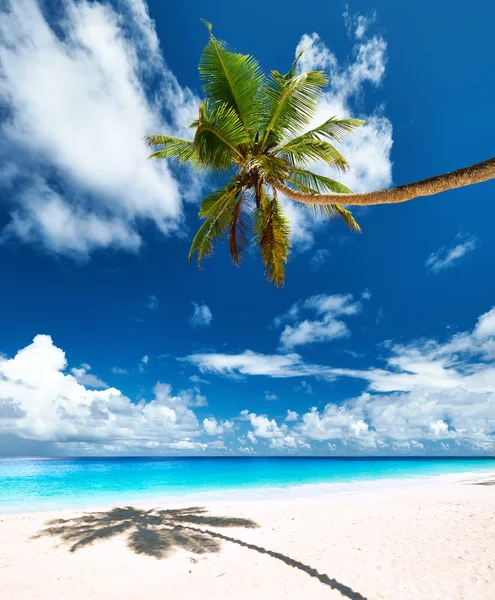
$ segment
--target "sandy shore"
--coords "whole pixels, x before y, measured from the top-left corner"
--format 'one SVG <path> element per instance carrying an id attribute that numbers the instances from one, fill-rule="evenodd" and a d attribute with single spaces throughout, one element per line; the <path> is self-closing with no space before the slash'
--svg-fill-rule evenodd
<path id="1" fill-rule="evenodd" d="M 334 598 L 403 600 L 493 600 L 495 596 L 495 476 L 471 481 L 440 482 L 433 479 L 420 485 L 389 484 L 384 490 L 378 481 L 350 494 L 278 495 L 245 501 L 227 496 L 227 500 L 202 503 L 198 509 L 189 504 L 141 506 L 134 509 L 113 508 L 87 514 L 77 511 L 0 515 L 0 599 L 5 600 L 89 600 L 251 599 L 329 599 Z"/>

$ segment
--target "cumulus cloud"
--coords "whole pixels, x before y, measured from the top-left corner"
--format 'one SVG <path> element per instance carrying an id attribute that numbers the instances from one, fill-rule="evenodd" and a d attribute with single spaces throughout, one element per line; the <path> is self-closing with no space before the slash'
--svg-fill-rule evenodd
<path id="1" fill-rule="evenodd" d="M 308 450 L 311 448 L 310 444 L 299 438 L 291 435 L 287 435 L 281 438 L 272 438 L 270 441 L 270 447 L 278 451 L 285 451 Z"/>
<path id="2" fill-rule="evenodd" d="M 222 435 L 232 431 L 234 427 L 234 422 L 226 420 L 222 421 L 217 421 L 216 417 L 208 417 L 203 420 L 203 427 L 206 434 L 210 436 Z"/>
<path id="3" fill-rule="evenodd" d="M 287 431 L 287 426 L 283 425 L 279 427 L 275 419 L 271 419 L 264 415 L 258 415 L 255 413 L 249 413 L 245 416 L 253 428 L 251 433 L 256 438 L 272 439 L 273 438 L 283 438 Z"/>
<path id="4" fill-rule="evenodd" d="M 197 389 L 186 390 L 175 396 L 169 384 L 157 383 L 153 389 L 153 399 L 133 402 L 120 391 L 113 387 L 97 390 L 92 389 L 76 381 L 80 374 L 68 373 L 65 353 L 55 345 L 49 335 L 37 335 L 31 344 L 22 349 L 12 358 L 0 358 L 0 436 L 15 436 L 22 439 L 53 443 L 60 452 L 75 450 L 99 453 L 108 451 L 121 453 L 154 451 L 165 452 L 187 442 L 181 449 L 195 445 L 192 440 L 201 434 L 201 427 L 191 407 L 204 405 L 205 401 Z"/>
<path id="5" fill-rule="evenodd" d="M 355 370 L 335 369 L 333 373 L 365 379 L 368 383 L 368 391 L 340 406 L 329 403 L 321 413 L 315 408 L 302 417 L 302 424 L 296 429 L 300 435 L 314 439 L 340 439 L 353 440 L 360 445 L 375 447 L 395 441 L 404 442 L 409 449 L 412 443 L 447 441 L 470 450 L 490 451 L 495 448 L 495 329 L 495 307 L 480 316 L 472 331 L 454 334 L 444 344 L 432 339 L 422 340 L 405 345 L 390 345 L 385 368 L 371 368 L 367 370 Z"/>
<path id="6" fill-rule="evenodd" d="M 423 453 L 451 450 L 457 453 L 492 453 L 495 448 L 495 306 L 479 317 L 472 330 L 453 334 L 443 342 L 433 339 L 423 339 L 404 344 L 388 343 L 382 346 L 383 366 L 373 365 L 366 369 L 349 369 L 307 364 L 298 354 L 264 355 L 248 351 L 236 355 L 200 354 L 195 364 L 206 370 L 233 376 L 246 375 L 261 375 L 272 377 L 316 376 L 327 379 L 346 377 L 364 380 L 367 389 L 356 397 L 338 402 L 328 402 L 322 410 L 315 407 L 300 415 L 289 409 L 282 424 L 268 415 L 261 415 L 245 410 L 240 416 L 252 426 L 246 438 L 253 444 L 267 443 L 264 448 L 278 451 L 294 449 L 303 452 L 309 449 L 303 444 L 310 444 L 313 452 L 322 451 L 321 443 L 330 443 L 332 451 L 386 453 L 391 451 L 402 453 Z"/>
<path id="7" fill-rule="evenodd" d="M 155 29 L 143 0 L 122 0 L 118 14 L 108 3 L 79 0 L 65 0 L 57 18 L 51 11 L 43 11 L 35 0 L 6 0 L 0 15 L 0 96 L 5 109 L 2 114 L 0 152 L 5 171 L 0 182 L 8 199 L 11 218 L 0 238 L 4 241 L 13 237 L 26 242 L 40 244 L 51 251 L 86 257 L 98 248 L 117 248 L 135 252 L 141 245 L 140 224 L 151 221 L 163 235 L 177 232 L 182 219 L 182 202 L 187 190 L 198 185 L 189 171 L 173 172 L 165 162 L 158 164 L 147 160 L 148 152 L 141 141 L 144 134 L 157 131 L 183 135 L 199 101 L 190 90 L 181 87 L 162 59 Z"/>
<path id="8" fill-rule="evenodd" d="M 197 304 L 193 302 L 193 312 L 189 319 L 190 324 L 194 327 L 198 327 L 207 326 L 212 322 L 213 316 L 211 311 L 209 307 L 205 304 Z"/>
<path id="9" fill-rule="evenodd" d="M 287 313 L 275 319 L 276 326 L 288 321 L 283 330 L 280 337 L 280 347 L 284 350 L 290 350 L 297 346 L 304 345 L 310 343 L 324 342 L 350 336 L 350 330 L 341 317 L 355 315 L 361 310 L 360 301 L 354 301 L 352 294 L 341 294 L 329 295 L 321 294 L 309 298 L 292 306 Z M 301 315 L 308 312 L 314 313 L 318 319 L 301 319 Z"/>
<path id="10" fill-rule="evenodd" d="M 270 401 L 274 401 L 278 399 L 278 397 L 276 394 L 266 391 L 265 394 L 265 400 Z"/>
<path id="11" fill-rule="evenodd" d="M 257 443 L 258 439 L 268 440 L 269 448 L 276 451 L 286 451 L 307 450 L 312 447 L 299 435 L 294 436 L 288 433 L 288 427 L 286 423 L 279 426 L 275 419 L 271 419 L 264 415 L 258 415 L 255 413 L 247 413 L 247 411 L 243 411 L 245 416 L 249 421 L 253 429 L 248 432 L 248 437 L 252 443 Z M 298 414 L 289 411 L 285 421 L 295 420 L 293 417 Z"/>
<path id="12" fill-rule="evenodd" d="M 317 70 L 325 70 L 329 75 L 329 86 L 320 103 L 318 113 L 308 129 L 320 124 L 334 116 L 341 118 L 360 118 L 366 120 L 366 124 L 345 139 L 339 148 L 348 161 L 351 168 L 344 174 L 337 174 L 329 165 L 319 164 L 310 165 L 310 169 L 323 175 L 337 179 L 356 192 L 368 191 L 389 187 L 392 182 L 392 164 L 390 155 L 392 146 L 392 125 L 389 119 L 385 116 L 383 106 L 378 106 L 370 115 L 363 110 L 361 100 L 367 86 L 377 87 L 381 85 L 385 76 L 387 44 L 381 35 L 367 35 L 374 18 L 360 15 L 351 17 L 347 9 L 346 26 L 351 22 L 356 42 L 352 51 L 353 58 L 343 66 L 317 33 L 303 35 L 296 49 L 296 54 L 304 50 L 299 66 L 302 71 Z M 299 247 L 306 248 L 313 244 L 313 231 L 324 224 L 322 219 L 315 218 L 309 212 L 285 199 L 284 203 L 292 225 L 293 240 Z"/>
<path id="13" fill-rule="evenodd" d="M 93 374 L 89 373 L 91 369 L 90 365 L 84 363 L 80 367 L 71 369 L 71 372 L 78 383 L 88 386 L 98 388 L 105 388 L 109 385 L 103 381 Z"/>
<path id="14" fill-rule="evenodd" d="M 410 391 L 417 389 L 436 391 L 447 391 L 461 389 L 467 392 L 483 393 L 492 391 L 495 387 L 495 313 L 495 307 L 479 317 L 475 326 L 471 332 L 463 332 L 457 333 L 444 343 L 431 339 L 422 340 L 408 344 L 388 344 L 389 356 L 385 358 L 386 368 L 371 368 L 366 370 L 334 369 L 334 374 L 361 378 L 368 381 L 369 389 L 377 392 Z"/>
<path id="15" fill-rule="evenodd" d="M 425 263 L 426 267 L 433 272 L 437 273 L 446 269 L 451 268 L 456 265 L 459 260 L 476 248 L 477 242 L 476 238 L 473 236 L 458 234 L 455 239 L 454 245 L 449 247 L 445 246 L 434 252 L 429 256 Z"/>
<path id="16" fill-rule="evenodd" d="M 287 411 L 287 415 L 285 418 L 285 420 L 286 422 L 297 421 L 299 417 L 299 414 L 296 412 L 289 409 Z"/>

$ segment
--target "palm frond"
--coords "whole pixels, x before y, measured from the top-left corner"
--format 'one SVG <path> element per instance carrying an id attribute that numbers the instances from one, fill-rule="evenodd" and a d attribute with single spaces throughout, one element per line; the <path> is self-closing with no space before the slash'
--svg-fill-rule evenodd
<path id="1" fill-rule="evenodd" d="M 205 99 L 200 106 L 198 124 L 195 136 L 194 143 L 199 161 L 206 166 L 210 166 L 215 169 L 224 170 L 230 167 L 233 161 L 239 161 L 243 156 L 238 148 L 248 141 L 246 132 L 235 110 L 227 104 L 211 106 Z"/>
<path id="2" fill-rule="evenodd" d="M 232 214 L 229 230 L 229 249 L 232 260 L 236 266 L 239 266 L 242 259 L 248 247 L 249 242 L 248 233 L 249 235 L 250 213 L 248 205 L 245 201 L 246 199 L 245 194 L 240 194 L 238 198 Z"/>
<path id="3" fill-rule="evenodd" d="M 309 172 L 301 171 L 303 172 L 292 172 L 288 181 L 291 183 L 299 190 L 317 195 L 321 191 L 325 192 L 348 193 L 353 193 L 347 187 L 340 183 L 320 175 Z M 350 211 L 346 209 L 338 203 L 335 204 L 323 205 L 315 203 L 313 204 L 305 204 L 306 207 L 311 209 L 316 213 L 320 213 L 331 218 L 336 216 L 340 216 L 351 230 L 361 233 L 361 228 Z"/>
<path id="4" fill-rule="evenodd" d="M 300 139 L 320 139 L 324 137 L 332 139 L 340 143 L 346 135 L 352 133 L 357 128 L 363 125 L 366 121 L 357 119 L 338 119 L 335 117 L 331 117 L 321 125 L 306 132 L 291 141 L 296 142 Z"/>
<path id="5" fill-rule="evenodd" d="M 362 232 L 361 228 L 357 222 L 354 218 L 351 212 L 339 204 L 324 205 L 316 204 L 308 204 L 307 206 L 315 211 L 315 213 L 319 212 L 322 214 L 331 218 L 338 216 L 342 218 L 349 229 L 356 232 Z"/>
<path id="6" fill-rule="evenodd" d="M 200 207 L 200 215 L 204 220 L 204 222 L 198 231 L 192 242 L 189 254 L 189 261 L 191 261 L 194 254 L 197 253 L 198 266 L 200 266 L 203 259 L 211 255 L 213 248 L 213 242 L 223 236 L 227 230 L 237 201 L 237 197 L 242 190 L 236 185 L 229 185 L 230 186 L 214 191 L 204 198 Z"/>
<path id="7" fill-rule="evenodd" d="M 295 168 L 291 168 L 289 176 L 286 179 L 289 183 L 294 184 L 296 188 L 302 191 L 311 191 L 316 194 L 321 193 L 326 193 L 330 192 L 337 193 L 353 193 L 350 189 L 343 184 L 335 180 L 303 169 Z"/>
<path id="8" fill-rule="evenodd" d="M 210 39 L 201 56 L 199 67 L 200 76 L 203 81 L 203 88 L 205 96 L 213 103 L 219 104 L 226 103 L 236 111 L 242 123 L 250 137 L 254 136 L 258 127 L 260 116 L 260 91 L 264 80 L 264 76 L 258 61 L 251 56 L 228 51 L 223 44 L 212 35 L 210 26 Z"/>
<path id="9" fill-rule="evenodd" d="M 256 234 L 255 242 L 259 244 L 261 256 L 264 264 L 266 277 L 278 287 L 283 286 L 285 279 L 285 265 L 288 259 L 291 246 L 290 241 L 290 225 L 288 219 L 284 216 L 282 208 L 276 196 L 272 198 L 266 198 L 266 203 L 261 205 L 257 210 L 254 230 Z"/>
<path id="10" fill-rule="evenodd" d="M 193 142 L 174 137 L 156 134 L 150 134 L 145 136 L 146 143 L 149 147 L 154 148 L 160 145 L 162 148 L 152 153 L 149 158 L 156 158 L 160 159 L 171 158 L 178 160 L 179 162 L 184 163 L 192 160 L 195 154 L 195 147 Z"/>
<path id="11" fill-rule="evenodd" d="M 300 139 L 304 136 L 301 136 L 279 148 L 275 154 L 285 159 L 291 165 L 297 167 L 301 167 L 315 161 L 323 161 L 330 165 L 334 166 L 343 171 L 348 167 L 347 161 L 337 149 L 329 142 L 317 139 Z"/>
<path id="12" fill-rule="evenodd" d="M 296 76 L 297 74 L 297 66 L 304 52 L 304 50 L 303 50 L 299 52 L 292 64 L 290 69 L 289 70 L 284 76 L 287 80 L 292 78 Z"/>
<path id="13" fill-rule="evenodd" d="M 272 155 L 259 154 L 250 157 L 245 161 L 244 168 L 248 171 L 256 170 L 260 174 L 262 179 L 285 179 L 289 171 L 288 165 L 286 163 L 282 158 Z"/>
<path id="14" fill-rule="evenodd" d="M 273 70 L 264 89 L 265 103 L 264 109 L 266 114 L 262 142 L 262 147 L 273 142 L 279 143 L 291 134 L 296 135 L 306 126 L 310 123 L 316 113 L 317 103 L 328 80 L 324 72 L 320 71 L 302 73 L 289 78 Z"/>

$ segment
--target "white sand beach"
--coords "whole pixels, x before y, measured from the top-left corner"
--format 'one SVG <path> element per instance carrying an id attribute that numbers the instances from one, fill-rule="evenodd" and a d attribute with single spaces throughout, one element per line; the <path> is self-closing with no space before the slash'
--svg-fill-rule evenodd
<path id="1" fill-rule="evenodd" d="M 433 478 L 418 485 L 390 485 L 383 489 L 378 481 L 352 493 L 330 495 L 324 491 L 307 495 L 279 494 L 247 500 L 233 498 L 200 504 L 198 508 L 191 508 L 191 503 L 141 506 L 133 510 L 105 509 L 99 514 L 68 511 L 0 515 L 0 599 L 5 600 L 99 600 L 244 599 L 329 599 L 334 598 L 402 600 L 493 600 L 495 596 L 495 476 L 447 482 Z"/>

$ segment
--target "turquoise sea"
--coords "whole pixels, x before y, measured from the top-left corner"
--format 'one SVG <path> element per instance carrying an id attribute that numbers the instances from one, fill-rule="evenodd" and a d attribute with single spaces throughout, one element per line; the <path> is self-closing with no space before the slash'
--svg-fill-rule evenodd
<path id="1" fill-rule="evenodd" d="M 282 487 L 307 484 L 409 478 L 470 472 L 495 472 L 495 461 L 491 459 L 465 458 L 413 458 L 258 458 L 126 458 L 28 459 L 0 460 L 0 511 L 43 510 L 75 507 L 174 496 L 204 492 L 219 492 L 252 488 Z"/>

